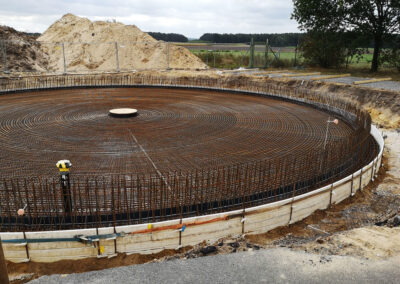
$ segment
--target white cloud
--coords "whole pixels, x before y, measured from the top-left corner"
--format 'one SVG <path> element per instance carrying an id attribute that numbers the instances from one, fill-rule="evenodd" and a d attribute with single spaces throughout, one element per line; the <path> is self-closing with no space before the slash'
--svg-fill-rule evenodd
<path id="1" fill-rule="evenodd" d="M 63 0 L 59 1 L 43 0 L 10 1 L 0 0 L 0 24 L 7 25 L 23 31 L 42 32 L 50 25 L 64 14 L 71 13 L 81 16 L 87 17 L 92 20 L 104 20 L 115 19 L 126 24 L 134 24 L 144 31 L 172 32 L 184 34 L 189 37 L 198 37 L 207 32 L 228 33 L 266 33 L 297 32 L 297 23 L 289 18 L 292 11 L 292 0 L 217 0 L 185 0 L 171 0 L 167 1 L 155 0 L 136 1 L 132 0 L 111 1 L 107 0 Z"/>

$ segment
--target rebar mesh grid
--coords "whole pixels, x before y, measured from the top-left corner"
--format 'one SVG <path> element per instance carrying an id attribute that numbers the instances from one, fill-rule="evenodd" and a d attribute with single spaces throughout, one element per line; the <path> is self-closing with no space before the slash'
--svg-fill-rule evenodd
<path id="1" fill-rule="evenodd" d="M 311 93 L 280 88 L 285 100 L 278 100 L 267 97 L 209 90 L 144 88 L 88 88 L 29 92 L 22 94 L 6 94 L 1 96 L 0 119 L 1 168 L 0 197 L 0 230 L 43 230 L 111 226 L 149 222 L 207 214 L 273 202 L 307 192 L 353 172 L 369 162 L 377 153 L 377 145 L 369 134 L 370 116 L 353 106 Z M 126 86 L 139 78 L 117 75 L 34 78 L 7 82 L 8 86 L 17 83 L 21 87 L 53 88 L 62 81 L 64 86 L 101 85 L 103 81 L 109 87 Z M 64 198 L 54 165 L 60 159 L 69 158 L 74 164 L 71 174 L 71 192 L 72 212 L 65 212 Z M 139 108 L 139 117 L 120 120 L 106 116 L 109 109 L 122 104 Z M 323 149 L 328 116 L 340 118 L 340 124 L 329 127 L 328 144 Z M 165 84 L 167 78 L 141 78 L 142 83 Z M 297 104 L 287 101 L 289 94 L 313 105 Z M 211 86 L 214 81 L 197 81 L 199 87 Z M 26 206 L 25 217 L 16 217 L 16 211 Z M 193 87 L 196 82 L 189 79 L 178 79 Z"/>

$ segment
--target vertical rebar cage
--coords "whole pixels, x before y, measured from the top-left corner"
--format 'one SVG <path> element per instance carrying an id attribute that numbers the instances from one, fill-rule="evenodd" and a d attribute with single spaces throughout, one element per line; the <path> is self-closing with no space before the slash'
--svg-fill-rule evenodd
<path id="1" fill-rule="evenodd" d="M 371 161 L 378 151 L 377 145 L 370 135 L 371 120 L 369 115 L 353 105 L 336 99 L 328 95 L 318 93 L 305 89 L 272 86 L 250 80 L 244 83 L 233 80 L 221 80 L 206 78 L 176 78 L 118 73 L 114 74 L 51 76 L 17 78 L 0 81 L 1 92 L 8 93 L 25 91 L 67 88 L 118 87 L 172 87 L 230 91 L 253 95 L 271 97 L 300 104 L 305 104 L 339 117 L 352 127 L 353 131 L 347 140 L 342 143 L 329 144 L 324 151 L 313 151 L 306 157 L 286 156 L 268 160 L 262 159 L 245 163 L 178 172 L 150 172 L 146 174 L 124 173 L 114 175 L 93 173 L 71 175 L 70 191 L 63 191 L 57 176 L 48 175 L 21 177 L 3 176 L 0 181 L 0 230 L 5 231 L 69 229 L 76 228 L 102 227 L 153 222 L 192 216 L 196 216 L 255 206 L 289 198 L 311 191 L 351 173 Z M 16 213 L 19 208 L 26 208 L 26 214 L 19 217 Z M 68 211 L 65 207 L 65 194 L 72 204 Z"/>

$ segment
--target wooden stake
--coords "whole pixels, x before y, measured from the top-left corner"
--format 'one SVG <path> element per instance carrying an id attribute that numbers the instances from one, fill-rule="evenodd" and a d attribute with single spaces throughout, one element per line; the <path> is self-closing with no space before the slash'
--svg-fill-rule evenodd
<path id="1" fill-rule="evenodd" d="M 358 81 L 354 81 L 353 84 L 356 85 L 371 83 L 386 81 L 390 81 L 392 79 L 390 78 L 375 78 L 377 79 L 364 80 Z"/>

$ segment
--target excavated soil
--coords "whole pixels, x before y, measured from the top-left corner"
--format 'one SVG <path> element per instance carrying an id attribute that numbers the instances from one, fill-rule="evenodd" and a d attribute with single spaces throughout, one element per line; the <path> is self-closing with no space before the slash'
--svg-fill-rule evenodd
<path id="1" fill-rule="evenodd" d="M 174 255 L 178 252 L 174 250 L 165 250 L 159 253 L 146 255 L 134 254 L 131 255 L 121 254 L 112 258 L 91 258 L 73 261 L 67 260 L 50 263 L 38 263 L 34 262 L 24 263 L 18 263 L 6 262 L 9 273 L 9 277 L 12 283 L 22 283 L 39 277 L 43 275 L 58 274 L 80 273 L 90 271 L 100 270 L 115 267 L 139 264 L 150 262 L 155 259 L 159 259 Z M 191 247 L 182 248 L 178 251 L 183 253 L 191 249 Z"/>
<path id="2" fill-rule="evenodd" d="M 3 52 L 1 42 L 3 40 L 5 41 L 6 49 L 6 54 L 7 64 L 6 68 L 8 72 L 29 71 L 44 71 L 47 69 L 48 61 L 48 56 L 41 50 L 40 43 L 36 41 L 34 37 L 25 35 L 24 33 L 16 31 L 15 29 L 5 26 L 0 26 L 0 70 L 4 72 L 4 67 Z"/>
<path id="3" fill-rule="evenodd" d="M 68 72 L 79 71 L 114 71 L 117 69 L 116 58 L 118 49 L 119 66 L 120 70 L 163 69 L 168 68 L 206 69 L 207 67 L 200 59 L 185 48 L 177 46 L 156 40 L 133 25 L 125 25 L 121 23 L 98 21 L 92 22 L 88 19 L 75 16 L 71 14 L 66 14 L 47 29 L 38 39 L 42 44 L 43 51 L 49 54 L 50 70 L 57 72 L 64 72 L 62 45 L 60 44 L 64 42 L 65 58 Z"/>

